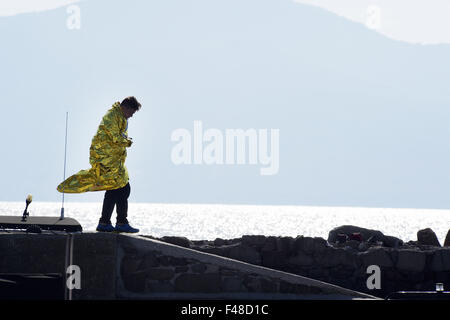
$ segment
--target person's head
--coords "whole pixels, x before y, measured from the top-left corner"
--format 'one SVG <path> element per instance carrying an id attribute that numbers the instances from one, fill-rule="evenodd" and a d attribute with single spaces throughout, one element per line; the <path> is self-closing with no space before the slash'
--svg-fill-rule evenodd
<path id="1" fill-rule="evenodd" d="M 126 119 L 127 119 L 133 116 L 133 114 L 141 108 L 141 105 L 134 96 L 130 96 L 130 97 L 125 98 L 121 103 L 120 105 L 124 115 Z"/>

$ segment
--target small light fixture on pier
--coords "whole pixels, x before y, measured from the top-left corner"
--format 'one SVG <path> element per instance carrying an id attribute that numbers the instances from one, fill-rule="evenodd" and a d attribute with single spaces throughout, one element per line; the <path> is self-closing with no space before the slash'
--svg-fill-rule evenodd
<path id="1" fill-rule="evenodd" d="M 23 213 L 22 220 L 20 221 L 25 222 L 27 221 L 27 217 L 29 216 L 29 212 L 27 210 L 29 205 L 32 201 L 32 195 L 28 195 L 26 199 L 26 207 Z"/>
<path id="2" fill-rule="evenodd" d="M 44 230 L 53 231 L 78 232 L 82 232 L 82 228 L 78 221 L 71 218 L 67 218 L 44 216 L 30 216 L 28 208 L 33 199 L 32 195 L 28 195 L 26 199 L 26 206 L 23 212 L 22 217 L 18 216 L 0 216 L 0 230 L 7 230 L 14 229 L 25 230 L 31 233 L 40 233 Z"/>

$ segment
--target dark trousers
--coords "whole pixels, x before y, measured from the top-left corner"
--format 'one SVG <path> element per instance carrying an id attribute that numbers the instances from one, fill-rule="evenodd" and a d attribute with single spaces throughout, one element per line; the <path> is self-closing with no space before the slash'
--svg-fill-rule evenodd
<path id="1" fill-rule="evenodd" d="M 99 222 L 101 223 L 110 224 L 111 222 L 111 217 L 115 206 L 116 207 L 117 217 L 117 223 L 122 224 L 127 224 L 128 222 L 127 218 L 128 204 L 128 198 L 130 194 L 130 185 L 128 182 L 127 185 L 121 188 L 112 190 L 106 190 L 104 198 L 102 211 L 102 215 Z"/>

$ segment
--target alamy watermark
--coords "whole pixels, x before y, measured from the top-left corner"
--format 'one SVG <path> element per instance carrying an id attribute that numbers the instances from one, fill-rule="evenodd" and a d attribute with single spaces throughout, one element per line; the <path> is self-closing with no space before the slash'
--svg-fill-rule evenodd
<path id="1" fill-rule="evenodd" d="M 369 290 L 377 289 L 381 289 L 381 271 L 379 266 L 375 265 L 371 265 L 367 267 L 366 273 L 371 275 L 367 278 L 366 285 Z"/>
<path id="2" fill-rule="evenodd" d="M 279 129 L 270 129 L 270 136 L 268 129 L 227 129 L 223 132 L 222 130 L 215 128 L 211 128 L 204 130 L 202 121 L 194 121 L 193 132 L 184 128 L 179 128 L 174 130 L 171 135 L 171 141 L 176 143 L 173 147 L 171 153 L 171 160 L 176 165 L 189 165 L 193 164 L 220 165 L 260 165 L 260 175 L 274 175 L 278 173 L 279 169 Z"/>
<path id="3" fill-rule="evenodd" d="M 69 16 L 68 16 L 66 21 L 66 25 L 69 30 L 79 30 L 81 27 L 81 10 L 79 6 L 75 5 L 71 5 L 67 7 L 66 11 Z"/>
<path id="4" fill-rule="evenodd" d="M 81 289 L 81 270 L 79 266 L 77 265 L 71 265 L 67 268 L 66 272 L 68 276 L 67 277 L 66 283 L 67 289 L 71 290 L 76 289 L 78 290 Z"/>
<path id="5" fill-rule="evenodd" d="M 370 5 L 366 10 L 366 26 L 370 29 L 377 30 L 381 29 L 381 9 L 379 6 L 375 5 Z"/>

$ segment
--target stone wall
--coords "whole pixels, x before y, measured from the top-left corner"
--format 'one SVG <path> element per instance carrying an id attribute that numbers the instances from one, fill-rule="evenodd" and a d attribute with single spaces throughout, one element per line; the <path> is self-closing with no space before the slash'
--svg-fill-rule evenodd
<path id="1" fill-rule="evenodd" d="M 117 288 L 120 296 L 128 298 L 147 298 L 151 297 L 164 298 L 182 297 L 221 298 L 257 298 L 296 299 L 312 298 L 316 299 L 333 298 L 341 299 L 347 297 L 371 298 L 355 292 L 324 283 L 282 272 L 208 254 L 202 254 L 194 250 L 185 249 L 186 243 L 177 242 L 178 239 L 183 242 L 183 238 L 169 238 L 177 245 L 169 247 L 162 242 L 145 243 L 140 239 L 132 237 L 119 238 L 118 274 L 120 274 L 120 281 Z"/>
<path id="2" fill-rule="evenodd" d="M 31 234 L 20 232 L 0 233 L 0 274 L 15 274 L 19 273 L 34 274 L 60 274 L 66 276 L 67 265 L 77 265 L 81 271 L 81 288 L 72 290 L 69 295 L 74 299 L 218 299 L 224 298 L 231 299 L 350 299 L 357 298 L 370 299 L 374 297 L 337 286 L 308 278 L 186 248 L 190 242 L 178 243 L 184 246 L 175 245 L 142 237 L 103 233 L 83 233 L 75 234 L 53 233 Z M 241 252 L 241 248 L 237 244 L 234 255 L 241 258 L 249 252 Z"/>
<path id="3" fill-rule="evenodd" d="M 350 289 L 383 297 L 395 291 L 434 290 L 437 282 L 443 283 L 446 290 L 450 289 L 450 247 L 416 246 L 405 245 L 395 248 L 374 245 L 363 251 L 359 251 L 351 242 L 336 247 L 329 244 L 325 239 L 299 236 L 295 238 L 289 237 L 260 236 L 254 235 L 231 240 L 218 239 L 211 241 L 191 241 L 185 238 L 165 237 L 160 239 L 197 250 L 222 256 L 315 279 Z M 371 265 L 376 265 L 380 267 L 381 273 L 381 290 L 375 289 L 369 290 L 366 283 L 369 276 L 366 269 Z"/>
<path id="4" fill-rule="evenodd" d="M 306 297 L 312 295 L 359 296 L 353 290 L 381 297 L 396 291 L 407 290 L 434 290 L 436 282 L 441 282 L 448 291 L 450 287 L 450 247 L 444 247 L 403 245 L 395 248 L 376 245 L 363 249 L 352 241 L 331 245 L 325 239 L 299 236 L 295 238 L 289 237 L 244 236 L 238 239 L 206 241 L 193 241 L 180 237 L 165 237 L 160 240 L 104 233 L 73 234 L 73 246 L 72 263 L 81 266 L 83 290 L 73 290 L 73 299 L 102 299 L 188 296 L 209 297 L 259 297 L 264 294 L 269 297 L 289 295 Z M 65 274 L 67 255 L 68 236 L 64 234 L 28 234 L 19 233 L 0 233 L 0 273 L 56 273 Z M 368 276 L 367 267 L 371 265 L 378 265 L 381 270 L 381 289 L 369 290 L 366 284 Z"/>

